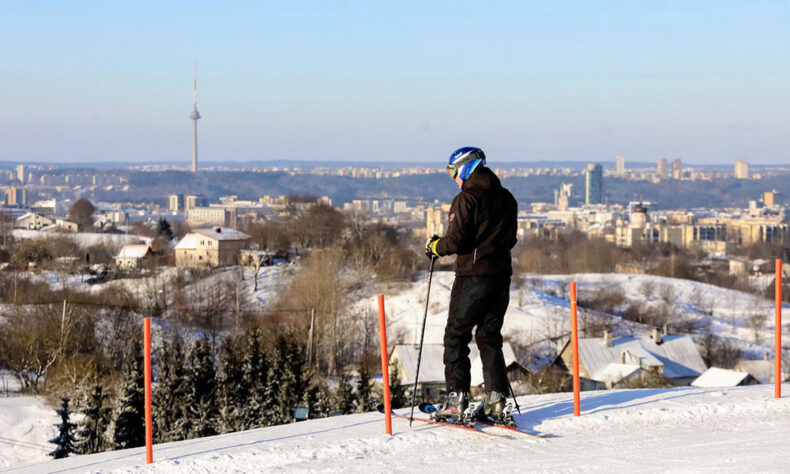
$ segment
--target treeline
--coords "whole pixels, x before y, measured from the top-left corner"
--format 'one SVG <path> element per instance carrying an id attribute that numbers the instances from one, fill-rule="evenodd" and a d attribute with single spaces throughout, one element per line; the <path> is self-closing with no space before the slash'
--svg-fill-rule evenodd
<path id="1" fill-rule="evenodd" d="M 380 392 L 372 382 L 370 372 L 365 365 L 353 380 L 345 373 L 332 388 L 326 379 L 315 375 L 306 365 L 304 347 L 290 337 L 281 334 L 268 344 L 258 329 L 253 329 L 246 337 L 237 335 L 226 338 L 218 350 L 213 350 L 211 341 L 203 337 L 185 343 L 178 339 L 164 343 L 154 354 L 154 386 L 152 394 L 154 442 L 159 443 L 203 437 L 292 422 L 297 418 L 296 409 L 301 409 L 303 420 L 373 410 L 382 398 Z M 127 348 L 122 369 L 123 376 L 116 388 L 108 391 L 101 382 L 94 384 L 82 398 L 79 411 L 83 416 L 78 424 L 71 423 L 67 396 L 58 411 L 62 418 L 58 436 L 51 441 L 59 446 L 51 455 L 62 458 L 71 453 L 85 454 L 141 446 L 145 444 L 143 358 L 139 338 L 134 338 Z M 393 407 L 399 407 L 408 403 L 396 370 L 391 377 Z"/>

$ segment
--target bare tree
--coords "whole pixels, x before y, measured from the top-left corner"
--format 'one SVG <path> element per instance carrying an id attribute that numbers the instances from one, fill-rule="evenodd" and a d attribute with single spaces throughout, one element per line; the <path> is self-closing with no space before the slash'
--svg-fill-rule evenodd
<path id="1" fill-rule="evenodd" d="M 639 287 L 640 294 L 647 300 L 649 300 L 654 296 L 656 288 L 656 282 L 651 278 L 647 278 L 642 280 Z"/>
<path id="2" fill-rule="evenodd" d="M 768 315 L 762 311 L 756 311 L 748 315 L 747 321 L 748 325 L 753 332 L 754 342 L 759 344 L 760 340 L 760 334 L 766 323 L 768 319 Z"/>

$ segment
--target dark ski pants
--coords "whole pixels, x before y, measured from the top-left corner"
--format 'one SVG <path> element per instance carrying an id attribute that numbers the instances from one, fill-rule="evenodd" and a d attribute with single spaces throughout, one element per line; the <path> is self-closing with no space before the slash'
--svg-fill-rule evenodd
<path id="1" fill-rule="evenodd" d="M 503 342 L 501 331 L 505 313 L 509 303 L 510 276 L 456 276 L 452 289 L 447 324 L 444 336 L 444 357 L 446 386 L 448 392 L 470 391 L 471 365 L 469 358 L 472 331 L 476 326 L 475 339 L 483 365 L 485 388 L 487 392 L 494 390 L 503 394 L 510 393 L 502 347 Z"/>

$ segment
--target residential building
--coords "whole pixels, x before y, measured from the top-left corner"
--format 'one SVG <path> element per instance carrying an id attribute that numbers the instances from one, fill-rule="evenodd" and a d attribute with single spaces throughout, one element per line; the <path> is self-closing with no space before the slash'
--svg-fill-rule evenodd
<path id="1" fill-rule="evenodd" d="M 658 176 L 662 179 L 664 179 L 668 177 L 668 161 L 664 158 L 662 158 L 658 160 L 657 167 L 657 172 Z"/>
<path id="2" fill-rule="evenodd" d="M 771 190 L 773 191 L 763 193 L 763 203 L 766 208 L 772 208 L 779 205 L 779 201 L 778 200 L 781 195 L 777 190 Z"/>
<path id="3" fill-rule="evenodd" d="M 598 390 L 624 387 L 645 377 L 652 375 L 662 376 L 670 383 L 676 386 L 684 386 L 689 384 L 707 370 L 706 366 L 692 338 L 687 335 L 665 335 L 654 329 L 651 337 L 627 337 L 615 338 L 606 330 L 602 338 L 583 338 L 578 340 L 579 356 L 579 374 L 583 390 Z M 572 374 L 572 352 L 570 342 L 567 342 L 556 362 Z"/>
<path id="4" fill-rule="evenodd" d="M 672 162 L 672 178 L 676 180 L 680 180 L 682 177 L 682 163 L 680 159 L 673 159 Z"/>
<path id="5" fill-rule="evenodd" d="M 19 164 L 16 169 L 17 179 L 19 180 L 20 184 L 25 185 L 26 183 L 26 166 L 23 164 Z"/>
<path id="6" fill-rule="evenodd" d="M 185 267 L 216 267 L 234 265 L 240 263 L 241 251 L 245 248 L 250 236 L 242 232 L 229 228 L 216 227 L 210 228 L 195 229 L 184 237 L 175 247 L 176 266 Z"/>
<path id="7" fill-rule="evenodd" d="M 168 207 L 171 213 L 178 213 L 184 211 L 184 194 L 168 194 Z"/>
<path id="8" fill-rule="evenodd" d="M 587 167 L 585 195 L 585 202 L 587 205 L 596 204 L 603 204 L 603 176 L 602 165 L 590 163 Z"/>
<path id="9" fill-rule="evenodd" d="M 621 177 L 625 176 L 625 158 L 622 156 L 616 156 L 616 174 Z"/>
<path id="10" fill-rule="evenodd" d="M 27 193 L 25 187 L 15 186 L 11 186 L 6 188 L 6 202 L 8 206 L 23 207 L 27 205 Z"/>
<path id="11" fill-rule="evenodd" d="M 184 210 L 187 211 L 193 208 L 199 207 L 203 207 L 208 206 L 208 200 L 201 195 L 192 194 L 184 195 Z"/>
<path id="12" fill-rule="evenodd" d="M 699 388 L 731 387 L 757 384 L 760 382 L 747 372 L 720 368 L 716 367 L 711 367 L 702 374 L 689 385 Z"/>
<path id="13" fill-rule="evenodd" d="M 740 160 L 736 160 L 734 167 L 734 177 L 737 179 L 748 179 L 749 177 L 748 163 L 744 161 Z"/>
<path id="14" fill-rule="evenodd" d="M 237 227 L 237 212 L 236 208 L 212 207 L 195 207 L 187 209 L 186 219 L 188 224 L 193 227 L 211 226 L 230 227 Z"/>
<path id="15" fill-rule="evenodd" d="M 429 236 L 435 235 L 444 236 L 448 228 L 449 218 L 449 214 L 450 204 L 445 204 L 438 207 L 429 207 L 426 211 L 426 235 Z"/>
<path id="16" fill-rule="evenodd" d="M 124 269 L 137 269 L 142 267 L 154 257 L 154 253 L 149 245 L 124 245 L 115 259 L 117 267 Z"/>

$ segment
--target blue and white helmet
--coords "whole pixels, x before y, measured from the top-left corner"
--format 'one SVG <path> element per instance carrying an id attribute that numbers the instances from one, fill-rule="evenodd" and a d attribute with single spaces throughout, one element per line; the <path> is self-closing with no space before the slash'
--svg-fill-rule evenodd
<path id="1" fill-rule="evenodd" d="M 479 164 L 485 165 L 486 161 L 485 155 L 482 149 L 475 147 L 462 147 L 451 153 L 447 167 L 448 173 L 453 180 L 457 175 L 461 180 L 466 180 Z"/>

